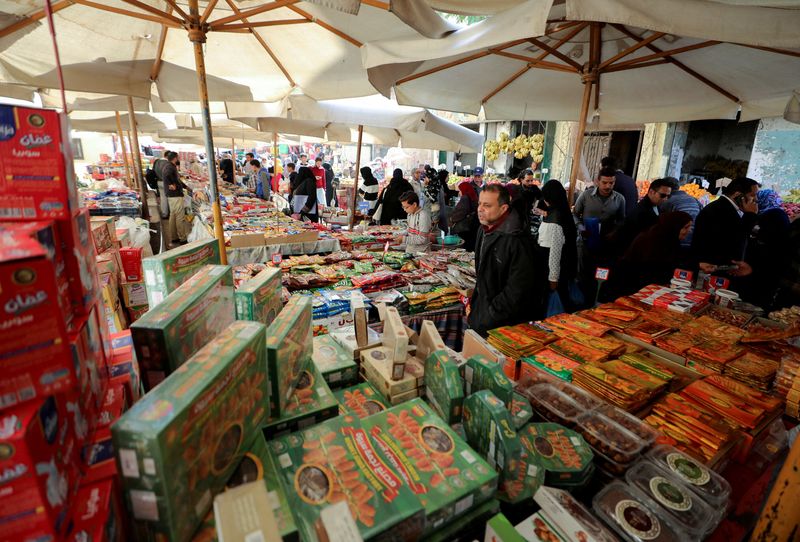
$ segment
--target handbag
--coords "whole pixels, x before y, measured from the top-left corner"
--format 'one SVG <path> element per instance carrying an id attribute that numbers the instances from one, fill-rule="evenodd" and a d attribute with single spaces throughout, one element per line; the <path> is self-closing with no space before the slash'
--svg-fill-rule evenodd
<path id="1" fill-rule="evenodd" d="M 377 206 L 377 207 L 372 215 L 372 219 L 376 222 L 380 222 L 381 216 L 382 215 L 383 203 L 382 203 Z"/>

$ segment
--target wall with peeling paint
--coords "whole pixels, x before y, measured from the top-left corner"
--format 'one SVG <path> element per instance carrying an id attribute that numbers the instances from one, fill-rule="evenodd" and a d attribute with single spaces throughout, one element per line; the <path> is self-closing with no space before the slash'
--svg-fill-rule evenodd
<path id="1" fill-rule="evenodd" d="M 800 125 L 790 123 L 779 117 L 760 119 L 748 171 L 748 176 L 760 182 L 767 187 L 774 187 L 781 192 L 785 192 L 793 188 L 800 188 Z"/>

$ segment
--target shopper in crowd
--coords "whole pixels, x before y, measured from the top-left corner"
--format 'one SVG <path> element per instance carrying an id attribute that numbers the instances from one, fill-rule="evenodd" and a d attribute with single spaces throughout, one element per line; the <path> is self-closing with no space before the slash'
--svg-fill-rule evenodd
<path id="1" fill-rule="evenodd" d="M 538 244 L 542 253 L 542 260 L 547 262 L 549 288 L 553 291 L 557 291 L 566 311 L 570 312 L 577 308 L 572 305 L 570 290 L 571 283 L 575 280 L 577 272 L 577 230 L 568 203 L 566 190 L 560 181 L 551 178 L 541 189 L 541 195 L 546 208 L 546 213 L 538 232 Z"/>
<path id="2" fill-rule="evenodd" d="M 305 167 L 309 166 L 308 159 L 308 157 L 306 153 L 301 153 L 299 156 L 299 167 Z"/>
<path id="3" fill-rule="evenodd" d="M 326 174 L 324 168 L 322 167 L 323 159 L 321 155 L 315 158 L 314 165 L 311 170 L 315 178 L 317 203 L 320 208 L 327 206 L 326 195 Z"/>
<path id="4" fill-rule="evenodd" d="M 631 294 L 650 284 L 668 285 L 676 268 L 683 267 L 686 262 L 682 259 L 681 240 L 690 233 L 692 225 L 692 217 L 687 213 L 679 211 L 661 213 L 656 224 L 636 237 L 610 275 L 608 285 L 611 295 L 617 297 Z"/>
<path id="5" fill-rule="evenodd" d="M 297 173 L 295 163 L 291 162 L 288 162 L 285 167 L 286 169 L 286 176 L 289 182 L 289 192 L 292 193 L 296 187 L 296 183 Z"/>
<path id="6" fill-rule="evenodd" d="M 722 195 L 702 209 L 696 218 L 693 240 L 691 250 L 695 261 L 700 269 L 707 273 L 724 274 L 735 278 L 749 276 L 752 272 L 752 267 L 745 260 L 745 254 L 748 237 L 756 223 L 758 210 L 756 196 L 759 186 L 755 180 L 739 176 L 722 189 Z M 718 266 L 735 266 L 734 269 L 718 269 Z"/>
<path id="7" fill-rule="evenodd" d="M 534 318 L 540 302 L 537 298 L 534 247 L 518 213 L 512 211 L 510 197 L 506 188 L 501 185 L 494 184 L 485 186 L 479 196 L 478 216 L 480 223 L 475 251 L 476 284 L 470 303 L 468 318 L 469 327 L 485 337 L 488 331 L 497 327 L 522 323 Z"/>
<path id="8" fill-rule="evenodd" d="M 775 309 L 800 305 L 800 219 L 796 219 L 791 222 L 786 245 L 783 250 L 786 252 L 788 262 L 784 274 L 780 277 L 779 284 L 779 290 L 776 297 Z"/>
<path id="9" fill-rule="evenodd" d="M 425 170 L 421 166 L 416 168 L 412 169 L 411 176 L 408 180 L 414 191 L 417 195 L 423 207 L 427 205 L 424 196 L 424 186 Z"/>
<path id="10" fill-rule="evenodd" d="M 293 207 L 294 213 L 300 217 L 305 217 L 314 222 L 318 222 L 318 209 L 316 197 L 317 192 L 316 185 L 316 179 L 310 167 L 305 166 L 301 166 L 297 173 L 296 182 L 296 186 L 293 192 Z"/>
<path id="11" fill-rule="evenodd" d="M 426 170 L 426 177 L 423 196 L 427 201 L 427 206 L 430 210 L 433 223 L 432 229 L 439 229 L 447 233 L 448 228 L 447 201 L 453 196 L 459 193 L 450 189 L 447 183 L 450 173 L 446 170 L 436 171 L 431 168 Z"/>
<path id="12" fill-rule="evenodd" d="M 254 159 L 249 162 L 251 170 L 251 175 L 255 178 L 256 182 L 255 192 L 257 197 L 263 199 L 270 199 L 270 174 L 267 168 L 262 166 L 260 161 Z"/>
<path id="13" fill-rule="evenodd" d="M 226 153 L 220 161 L 219 163 L 219 167 L 221 174 L 222 179 L 224 182 L 233 183 L 235 182 L 234 167 L 233 161 L 230 156 L 231 155 Z"/>
<path id="14" fill-rule="evenodd" d="M 691 216 L 693 221 L 692 228 L 686 238 L 681 241 L 681 245 L 684 250 L 688 250 L 691 244 L 694 226 L 694 222 L 702 207 L 698 200 L 681 189 L 681 184 L 679 180 L 673 177 L 664 178 L 669 182 L 672 189 L 671 194 L 662 207 L 664 212 L 680 211 L 685 212 Z"/>
<path id="15" fill-rule="evenodd" d="M 407 216 L 400 202 L 400 196 L 409 191 L 413 191 L 413 187 L 403 176 L 402 169 L 398 168 L 393 171 L 392 177 L 389 183 L 380 194 L 377 203 L 380 209 L 379 223 L 382 225 L 391 225 L 393 220 L 405 220 Z"/>
<path id="16" fill-rule="evenodd" d="M 450 234 L 456 234 L 464 240 L 463 248 L 468 251 L 474 251 L 479 225 L 478 214 L 479 198 L 478 194 L 473 183 L 468 181 L 463 181 L 459 184 L 458 189 L 461 195 L 459 200 L 449 218 Z"/>
<path id="17" fill-rule="evenodd" d="M 639 234 L 649 229 L 657 223 L 661 206 L 669 199 L 672 190 L 670 182 L 665 179 L 657 179 L 652 181 L 645 195 L 634 208 L 632 213 L 626 216 L 625 223 L 620 229 L 616 239 L 618 254 L 624 254 L 628 247 Z"/>
<path id="18" fill-rule="evenodd" d="M 270 176 L 270 188 L 272 193 L 280 194 L 280 185 L 283 179 L 282 173 L 275 173 L 275 167 L 271 165 L 268 169 Z"/>
<path id="19" fill-rule="evenodd" d="M 375 177 L 370 167 L 368 166 L 363 166 L 360 170 L 362 181 L 359 188 L 359 194 L 369 205 L 369 211 L 370 217 L 373 213 L 377 203 L 379 188 L 379 182 Z"/>
<path id="20" fill-rule="evenodd" d="M 166 224 L 162 221 L 162 228 L 166 225 L 168 233 L 166 239 L 174 246 L 186 243 L 189 230 L 189 224 L 186 220 L 186 214 L 184 196 L 185 184 L 181 181 L 178 170 L 179 156 L 175 151 L 167 151 L 163 159 L 156 160 L 153 165 L 153 169 L 163 188 L 160 192 L 161 196 L 162 218 L 167 219 Z M 164 203 L 165 199 L 167 204 L 166 214 Z"/>
<path id="21" fill-rule="evenodd" d="M 542 198 L 542 191 L 535 183 L 533 171 L 530 169 L 524 169 L 519 176 L 519 187 L 516 195 L 512 195 L 512 202 L 516 197 L 519 201 L 519 209 L 531 232 L 538 232 L 541 222 L 540 215 L 535 212 L 538 203 Z"/>
<path id="22" fill-rule="evenodd" d="M 475 193 L 479 195 L 484 185 L 484 168 L 479 166 L 473 170 L 470 182 L 471 182 L 475 190 Z"/>
<path id="23" fill-rule="evenodd" d="M 240 168 L 243 172 L 247 172 L 249 166 L 252 161 L 252 160 L 256 159 L 254 153 L 249 152 L 245 154 L 245 159 Z"/>
<path id="24" fill-rule="evenodd" d="M 408 227 L 406 241 L 406 253 L 416 254 L 427 252 L 430 248 L 430 235 L 432 227 L 430 211 L 426 208 L 421 207 L 418 195 L 413 190 L 402 194 L 399 198 L 403 209 L 407 215 Z"/>
<path id="25" fill-rule="evenodd" d="M 787 273 L 791 264 L 791 245 L 790 241 L 791 221 L 781 205 L 781 200 L 773 190 L 768 189 L 757 192 L 758 212 L 754 232 L 748 243 L 746 260 L 752 263 L 753 273 L 744 284 L 739 285 L 742 290 L 738 292 L 743 299 L 768 310 L 775 308 L 777 295 L 782 279 Z M 766 196 L 761 194 L 767 192 Z"/>
<path id="26" fill-rule="evenodd" d="M 325 196 L 326 202 L 330 205 L 335 206 L 336 196 L 334 185 L 334 180 L 335 176 L 331 164 L 327 162 L 323 162 L 322 166 L 325 171 Z"/>
<path id="27" fill-rule="evenodd" d="M 614 190 L 622 195 L 625 200 L 625 210 L 626 216 L 630 216 L 639 200 L 638 191 L 635 180 L 631 177 L 627 175 L 619 168 L 617 160 L 612 157 L 608 156 L 601 159 L 601 168 L 607 168 L 615 171 L 615 179 Z"/>

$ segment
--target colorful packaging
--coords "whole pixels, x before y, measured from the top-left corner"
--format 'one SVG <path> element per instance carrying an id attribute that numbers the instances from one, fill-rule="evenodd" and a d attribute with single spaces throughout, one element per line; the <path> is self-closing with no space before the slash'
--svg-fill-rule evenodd
<path id="1" fill-rule="evenodd" d="M 357 417 L 339 416 L 311 428 L 276 439 L 270 443 L 271 451 L 280 467 L 280 480 L 289 495 L 289 503 L 298 525 L 302 541 L 315 542 L 324 539 L 328 526 L 320 516 L 325 507 L 338 502 L 346 503 L 363 539 L 380 539 L 385 532 L 385 539 L 409 542 L 420 539 L 425 525 L 425 510 L 414 492 L 392 468 L 389 460 L 375 444 Z"/>
<path id="2" fill-rule="evenodd" d="M 94 483 L 82 485 L 75 497 L 69 529 L 66 539 L 69 542 L 115 542 L 124 536 L 124 531 L 121 514 L 114 495 L 114 482 L 111 478 Z"/>
<path id="3" fill-rule="evenodd" d="M 322 335 L 313 338 L 313 353 L 312 358 L 317 368 L 331 388 L 345 387 L 353 384 L 357 381 L 358 373 L 357 365 L 350 354 L 330 335 Z"/>
<path id="4" fill-rule="evenodd" d="M 81 483 L 85 485 L 94 483 L 104 479 L 111 478 L 116 479 L 117 471 L 113 442 L 110 428 L 106 427 L 96 431 L 92 439 L 83 446 L 81 450 L 81 470 L 82 474 Z"/>
<path id="5" fill-rule="evenodd" d="M 220 264 L 219 243 L 215 238 L 207 241 L 198 241 L 143 259 L 142 264 L 149 305 L 154 308 L 179 286 L 185 282 L 203 266 Z"/>
<path id="6" fill-rule="evenodd" d="M 558 377 L 566 381 L 571 381 L 573 370 L 580 366 L 580 363 L 555 352 L 549 348 L 545 348 L 538 352 L 533 356 L 521 359 L 521 375 L 520 379 L 524 380 L 529 373 L 529 367 L 534 367 Z"/>
<path id="7" fill-rule="evenodd" d="M 96 254 L 100 254 L 117 248 L 116 231 L 113 225 L 113 217 L 91 217 L 90 222 L 92 240 L 94 245 Z"/>
<path id="8" fill-rule="evenodd" d="M 523 448 L 520 454 L 520 458 L 516 463 L 516 472 L 502 477 L 498 487 L 497 498 L 503 501 L 514 504 L 530 500 L 537 491 L 545 482 L 545 472 L 539 463 L 537 457 L 529 453 Z"/>
<path id="9" fill-rule="evenodd" d="M 511 408 L 513 393 L 513 383 L 505 374 L 503 370 L 503 366 L 482 355 L 476 355 L 471 357 L 467 360 L 467 364 L 463 368 L 463 375 L 465 383 L 465 394 L 468 396 L 480 390 L 488 389 L 493 393 L 496 398 L 500 399 L 507 409 Z"/>
<path id="10" fill-rule="evenodd" d="M 124 282 L 120 284 L 123 294 L 123 299 L 125 306 L 129 308 L 131 307 L 148 306 L 146 288 L 143 282 Z"/>
<path id="11" fill-rule="evenodd" d="M 274 417 L 283 415 L 301 375 L 312 363 L 313 342 L 311 301 L 309 297 L 293 296 L 267 329 L 267 367 L 271 390 L 270 397 L 271 415 Z"/>
<path id="12" fill-rule="evenodd" d="M 484 538 L 484 542 L 525 542 L 526 540 L 514 527 L 502 513 L 498 513 L 489 520 L 486 524 L 486 528 Z"/>
<path id="13" fill-rule="evenodd" d="M 142 268 L 142 255 L 143 249 L 140 247 L 124 247 L 119 249 L 119 253 L 122 269 L 122 273 L 125 281 L 137 283 L 143 281 L 144 275 Z"/>
<path id="14" fill-rule="evenodd" d="M 27 236 L 13 236 L 0 233 L 0 305 L 4 309 L 0 313 L 0 409 L 8 407 L 34 398 L 69 389 L 77 383 L 62 312 L 57 301 L 59 297 L 53 263 L 47 256 L 47 252 L 38 242 Z"/>
<path id="15" fill-rule="evenodd" d="M 427 520 L 424 532 L 429 533 L 455 519 L 493 496 L 497 485 L 497 477 L 492 468 L 475 453 L 433 410 L 420 399 L 413 400 L 362 420 L 361 424 L 388 461 L 389 466 L 399 473 L 405 484 L 417 495 L 424 506 Z"/>
<path id="16" fill-rule="evenodd" d="M 69 219 L 73 210 L 78 207 L 76 185 L 73 173 L 65 118 L 55 111 L 7 105 L 0 105 L 0 218 L 6 220 Z"/>
<path id="17" fill-rule="evenodd" d="M 489 390 L 480 390 L 467 397 L 464 401 L 463 421 L 468 443 L 477 451 L 486 457 L 489 464 L 501 474 L 501 481 L 508 477 L 512 478 L 516 476 L 522 448 L 509 413 L 504 404 Z"/>
<path id="18" fill-rule="evenodd" d="M 282 308 L 281 293 L 281 272 L 279 268 L 267 267 L 251 279 L 240 285 L 235 291 L 236 315 L 237 319 L 257 321 L 269 326 L 273 321 Z"/>
<path id="19" fill-rule="evenodd" d="M 234 308 L 231 266 L 206 266 L 172 293 L 158 306 L 150 310 L 130 327 L 146 391 L 150 390 L 180 366 L 204 345 L 229 325 L 234 319 Z"/>
<path id="20" fill-rule="evenodd" d="M 522 394 L 514 392 L 512 402 L 511 410 L 510 410 L 515 429 L 518 430 L 531 420 L 533 416 L 533 410 L 530 401 Z"/>
<path id="21" fill-rule="evenodd" d="M 213 496 L 221 490 L 250 446 L 267 416 L 269 386 L 263 365 L 265 336 L 264 325 L 252 322 L 236 321 L 200 350 L 160 385 L 148 393 L 111 427 L 119 468 L 129 508 L 140 529 L 149 536 L 160 534 L 175 540 L 189 540 L 211 506 Z"/>
<path id="22" fill-rule="evenodd" d="M 462 409 L 464 398 L 464 384 L 459 372 L 458 366 L 443 349 L 430 354 L 426 360 L 425 367 L 426 382 L 425 380 L 426 397 L 436 411 L 447 424 L 460 423 L 462 416 Z"/>
<path id="23" fill-rule="evenodd" d="M 541 487 L 533 497 L 541 508 L 540 513 L 554 524 L 559 531 L 567 538 L 571 540 L 579 540 L 587 542 L 616 542 L 616 537 L 609 532 L 598 519 L 568 492 L 564 490 L 551 487 Z"/>
<path id="24" fill-rule="evenodd" d="M 264 434 L 268 439 L 314 425 L 337 415 L 339 408 L 339 404 L 322 376 L 313 364 L 309 364 L 309 369 L 303 371 L 291 396 L 280 416 L 267 418 L 264 428 Z"/>
<path id="25" fill-rule="evenodd" d="M 523 537 L 528 542 L 570 542 L 573 540 L 582 540 L 578 538 L 572 539 L 565 538 L 556 527 L 552 521 L 539 511 L 534 514 L 515 526 L 515 528 Z"/>
<path id="26" fill-rule="evenodd" d="M 578 433 L 555 423 L 531 423 L 522 428 L 518 433 L 522 445 L 531 457 L 532 455 L 545 472 L 545 483 L 551 486 L 580 485 L 586 482 L 593 472 L 593 462 L 594 455 L 590 447 Z"/>
<path id="27" fill-rule="evenodd" d="M 378 391 L 369 383 L 366 382 L 354 386 L 336 391 L 334 395 L 339 403 L 339 414 L 344 415 L 349 414 L 362 419 L 387 409 L 391 406 Z"/>
<path id="28" fill-rule="evenodd" d="M 270 499 L 264 484 L 260 482 L 253 482 L 244 484 L 215 496 L 213 504 L 214 514 L 214 520 L 218 537 L 225 541 L 236 541 L 247 542 L 256 540 L 266 542 L 280 542 L 276 520 L 270 509 Z"/>
<path id="29" fill-rule="evenodd" d="M 96 257 L 90 231 L 90 216 L 88 210 L 84 208 L 75 212 L 71 219 L 57 222 L 59 237 L 62 243 L 66 272 L 69 282 L 69 293 L 73 310 L 77 315 L 87 314 L 94 305 L 99 291 Z"/>

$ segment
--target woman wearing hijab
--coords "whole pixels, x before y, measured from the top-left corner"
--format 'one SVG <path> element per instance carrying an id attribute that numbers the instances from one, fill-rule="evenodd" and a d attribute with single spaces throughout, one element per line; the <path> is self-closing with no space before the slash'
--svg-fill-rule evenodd
<path id="1" fill-rule="evenodd" d="M 449 219 L 450 232 L 459 235 L 464 241 L 463 248 L 468 251 L 474 251 L 478 231 L 479 223 L 477 215 L 478 203 L 478 195 L 473 183 L 469 181 L 462 181 L 458 187 L 461 196 Z"/>
<path id="2" fill-rule="evenodd" d="M 372 215 L 376 206 L 379 188 L 379 182 L 374 176 L 370 167 L 364 165 L 360 170 L 362 181 L 358 191 L 363 200 L 369 204 L 369 214 Z"/>
<path id="3" fill-rule="evenodd" d="M 334 184 L 334 180 L 335 176 L 334 172 L 330 163 L 324 162 L 322 166 L 325 171 L 325 180 L 326 184 L 325 189 L 326 199 L 332 206 L 336 206 L 336 196 Z"/>
<path id="4" fill-rule="evenodd" d="M 551 178 L 541 189 L 541 198 L 546 206 L 546 216 L 543 220 L 539 229 L 538 244 L 544 255 L 548 265 L 548 278 L 550 290 L 558 292 L 565 309 L 569 312 L 573 309 L 569 290 L 570 282 L 574 280 L 577 275 L 577 231 L 568 202 L 566 191 L 560 181 Z"/>
<path id="5" fill-rule="evenodd" d="M 295 188 L 293 192 L 293 202 L 295 213 L 302 217 L 306 217 L 313 222 L 318 222 L 316 191 L 316 178 L 310 167 L 306 166 L 302 166 L 298 171 L 297 177 L 295 183 Z M 306 200 L 302 201 L 297 198 L 304 196 Z M 298 208 L 299 204 L 303 206 Z"/>
<path id="6" fill-rule="evenodd" d="M 747 260 L 752 262 L 753 274 L 737 281 L 736 290 L 743 299 L 768 310 L 773 308 L 781 279 L 787 272 L 791 260 L 790 241 L 791 221 L 782 207 L 782 200 L 774 190 L 762 189 L 757 192 L 758 212 L 756 222 L 757 226 L 748 242 L 747 251 Z"/>
<path id="7" fill-rule="evenodd" d="M 402 169 L 398 168 L 393 171 L 393 174 L 388 186 L 386 186 L 379 196 L 377 204 L 382 207 L 379 223 L 382 225 L 391 225 L 392 220 L 403 220 L 407 218 L 407 214 L 403 209 L 400 199 L 400 196 L 409 191 L 413 191 L 412 185 L 403 176 Z"/>
<path id="8" fill-rule="evenodd" d="M 620 261 L 617 268 L 611 272 L 610 283 L 615 297 L 629 295 L 650 284 L 660 284 L 665 285 L 669 283 L 676 268 L 681 266 L 681 241 L 691 232 L 692 218 L 690 214 L 680 211 L 661 213 L 656 224 L 636 237 Z"/>

